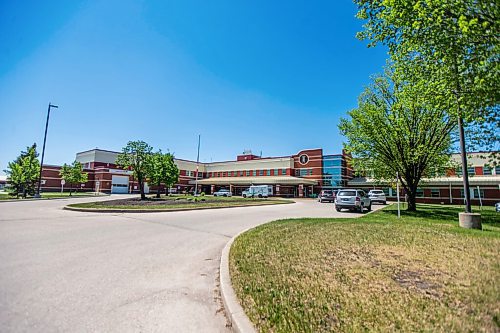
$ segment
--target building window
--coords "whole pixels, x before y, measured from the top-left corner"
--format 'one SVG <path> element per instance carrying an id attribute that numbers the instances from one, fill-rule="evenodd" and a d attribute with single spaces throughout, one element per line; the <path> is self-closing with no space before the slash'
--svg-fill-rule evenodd
<path id="1" fill-rule="evenodd" d="M 303 177 L 305 176 L 312 175 L 312 169 L 299 169 L 295 171 L 299 171 L 299 176 Z M 296 174 L 297 176 L 297 173 Z"/>
<path id="2" fill-rule="evenodd" d="M 247 170 L 246 172 L 246 176 L 250 176 L 250 170 Z"/>
<path id="3" fill-rule="evenodd" d="M 419 188 L 417 188 L 416 195 L 416 197 L 424 197 L 424 193 L 423 189 Z"/>
<path id="4" fill-rule="evenodd" d="M 217 174 L 217 177 L 221 177 L 221 173 L 219 171 Z"/>
<path id="5" fill-rule="evenodd" d="M 483 169 L 483 175 L 492 175 L 492 171 L 490 167 L 488 166 L 484 166 Z"/>
<path id="6" fill-rule="evenodd" d="M 431 189 L 431 197 L 440 197 L 440 190 L 438 189 Z"/>
<path id="7" fill-rule="evenodd" d="M 474 176 L 475 174 L 475 169 L 474 167 L 470 167 L 466 170 L 468 170 L 468 174 L 471 176 Z"/>
<path id="8" fill-rule="evenodd" d="M 259 170 L 259 176 L 263 176 L 264 174 L 264 170 Z"/>
<path id="9" fill-rule="evenodd" d="M 286 169 L 282 169 L 282 175 L 286 175 L 287 174 Z"/>
<path id="10" fill-rule="evenodd" d="M 269 169 L 266 170 L 266 175 L 269 176 L 271 175 L 271 170 Z"/>
<path id="11" fill-rule="evenodd" d="M 383 191 L 386 196 L 390 196 L 390 189 L 388 188 L 384 188 Z"/>
<path id="12" fill-rule="evenodd" d="M 279 169 L 274 169 L 274 176 L 278 176 L 279 174 Z"/>
<path id="13" fill-rule="evenodd" d="M 483 199 L 485 198 L 484 194 L 484 190 L 483 189 L 479 189 L 479 192 L 477 188 L 476 188 L 474 189 L 473 190 L 473 198 L 479 198 L 479 196 L 482 200 Z"/>
<path id="14" fill-rule="evenodd" d="M 257 171 L 255 170 L 253 170 L 253 176 L 257 176 Z"/>
<path id="15" fill-rule="evenodd" d="M 500 166 L 496 166 L 495 169 L 495 175 L 500 175 Z"/>
<path id="16" fill-rule="evenodd" d="M 300 174 L 300 169 L 295 169 L 295 176 L 299 176 Z"/>

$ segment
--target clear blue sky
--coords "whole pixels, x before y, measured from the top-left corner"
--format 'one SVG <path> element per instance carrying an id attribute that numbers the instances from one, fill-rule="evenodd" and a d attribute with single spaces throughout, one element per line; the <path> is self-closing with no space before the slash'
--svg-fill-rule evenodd
<path id="1" fill-rule="evenodd" d="M 195 159 L 198 133 L 202 136 L 201 161 L 230 160 L 247 148 L 267 156 L 288 155 L 306 148 L 322 147 L 326 153 L 340 153 L 343 139 L 337 129 L 338 120 L 357 104 L 357 97 L 374 73 L 380 72 L 386 58 L 386 49 L 379 47 L 370 49 L 354 37 L 362 23 L 354 17 L 357 8 L 349 1 L 181 1 L 137 1 L 125 0 L 81 1 L 0 1 L 0 171 L 25 147 L 36 141 L 41 152 L 47 105 L 50 101 L 60 107 L 51 114 L 45 162 L 53 165 L 73 161 L 76 152 L 94 148 L 120 150 L 128 140 L 140 139 L 164 151 L 171 150 L 178 158 Z"/>

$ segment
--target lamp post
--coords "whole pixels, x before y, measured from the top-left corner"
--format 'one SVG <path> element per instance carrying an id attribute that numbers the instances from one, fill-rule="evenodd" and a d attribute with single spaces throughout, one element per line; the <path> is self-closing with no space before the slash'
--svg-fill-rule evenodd
<path id="1" fill-rule="evenodd" d="M 40 193 L 41 181 L 43 165 L 46 142 L 46 141 L 48 126 L 51 108 L 58 108 L 58 106 L 50 104 L 49 102 L 48 109 L 46 122 L 45 129 L 44 140 L 43 145 L 41 162 L 38 183 L 37 191 L 35 195 L 35 198 L 40 198 Z"/>

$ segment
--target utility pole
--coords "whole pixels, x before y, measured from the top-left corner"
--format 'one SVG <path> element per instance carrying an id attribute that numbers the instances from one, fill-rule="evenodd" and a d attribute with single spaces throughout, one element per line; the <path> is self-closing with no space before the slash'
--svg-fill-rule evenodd
<path id="1" fill-rule="evenodd" d="M 197 159 L 196 170 L 195 187 L 194 195 L 196 196 L 198 192 L 198 182 L 199 164 L 199 157 L 200 147 L 201 135 L 199 135 L 198 145 L 197 152 Z"/>
<path id="2" fill-rule="evenodd" d="M 54 105 L 53 105 L 49 102 L 48 108 L 46 121 L 44 138 L 43 145 L 41 162 L 38 182 L 37 191 L 35 195 L 35 198 L 40 198 L 40 193 L 41 181 L 43 165 L 46 142 L 48 126 L 51 108 L 58 108 L 58 106 Z"/>

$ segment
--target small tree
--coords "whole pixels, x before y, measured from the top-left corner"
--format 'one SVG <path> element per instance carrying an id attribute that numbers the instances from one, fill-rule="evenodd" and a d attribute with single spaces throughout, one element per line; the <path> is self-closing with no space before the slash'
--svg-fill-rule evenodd
<path id="1" fill-rule="evenodd" d="M 20 156 L 14 161 L 9 163 L 6 172 L 10 186 L 10 194 L 18 197 L 20 192 L 25 199 L 28 195 L 35 195 L 36 182 L 37 183 L 40 170 L 40 163 L 38 159 L 38 154 L 36 151 L 36 144 L 34 144 L 30 147 L 27 147 L 26 151 L 21 152 Z"/>
<path id="2" fill-rule="evenodd" d="M 370 170 L 375 179 L 386 182 L 394 179 L 397 175 L 408 195 L 408 210 L 416 211 L 416 194 L 419 183 L 423 177 L 431 176 L 439 166 L 443 166 L 449 159 L 448 155 L 451 144 L 451 133 L 456 127 L 456 122 L 443 110 L 434 108 L 432 104 L 422 97 L 416 87 L 403 81 L 390 70 L 383 75 L 375 78 L 372 85 L 366 88 L 365 92 L 360 96 L 358 108 L 349 112 L 350 119 L 342 119 L 339 128 L 348 141 L 345 145 L 347 151 L 351 152 L 353 157 L 353 166 L 358 170 Z"/>
<path id="3" fill-rule="evenodd" d="M 156 153 L 152 154 L 148 157 L 147 164 L 147 174 L 152 184 L 157 185 L 157 192 L 156 197 L 160 199 L 160 187 L 163 182 L 168 190 L 169 188 L 178 181 L 179 174 L 179 170 L 174 161 L 173 155 L 169 153 L 163 154 L 161 150 Z"/>
<path id="4" fill-rule="evenodd" d="M 144 183 L 146 179 L 147 175 L 147 161 L 152 152 L 152 147 L 143 141 L 129 141 L 126 147 L 123 148 L 121 153 L 117 156 L 116 164 L 126 170 L 131 169 L 133 173 L 139 184 L 141 200 L 145 200 L 146 198 L 144 191 Z"/>
<path id="5" fill-rule="evenodd" d="M 88 180 L 88 174 L 83 172 L 83 166 L 80 162 L 74 161 L 72 165 L 68 165 L 65 163 L 60 170 L 60 174 L 61 178 L 65 180 L 65 182 L 69 184 L 70 188 L 70 197 L 72 194 L 73 184 L 86 183 Z"/>

